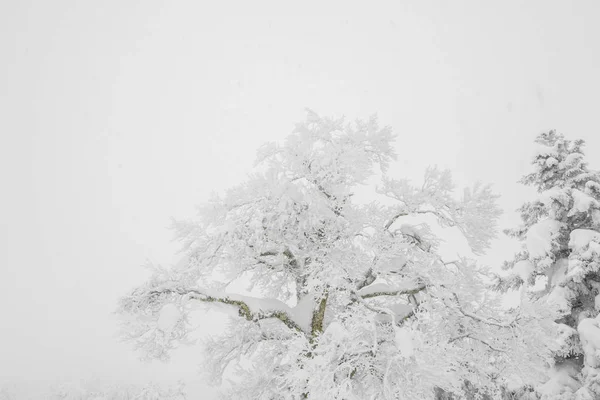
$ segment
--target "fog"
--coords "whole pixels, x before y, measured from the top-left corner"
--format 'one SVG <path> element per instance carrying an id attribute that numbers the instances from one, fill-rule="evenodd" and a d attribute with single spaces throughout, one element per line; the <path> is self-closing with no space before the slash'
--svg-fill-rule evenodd
<path id="1" fill-rule="evenodd" d="M 599 167 L 600 145 L 596 118 L 600 105 L 600 26 L 596 23 L 600 5 L 592 1 L 419 2 L 299 2 L 284 6 L 282 2 L 112 1 L 84 2 L 64 1 L 5 1 L 0 6 L 0 172 L 2 221 L 0 230 L 0 383 L 18 381 L 40 384 L 95 378 L 109 382 L 192 381 L 198 394 L 203 387 L 197 366 L 202 363 L 197 347 L 179 350 L 170 364 L 141 364 L 131 346 L 117 342 L 114 312 L 118 298 L 146 277 L 145 261 L 167 265 L 176 262 L 178 246 L 171 241 L 170 218 L 192 217 L 196 203 L 242 179 L 253 161 L 255 149 L 264 141 L 283 139 L 304 116 L 305 106 L 328 116 L 365 117 L 375 113 L 398 134 L 397 149 L 400 156 L 390 174 L 417 178 L 430 163 L 452 169 L 459 183 L 490 182 L 502 196 L 502 228 L 517 223 L 514 211 L 531 193 L 515 183 L 527 169 L 534 136 L 542 131 L 555 128 L 569 137 L 586 139 L 592 167 Z M 508 257 L 516 244 L 502 238 L 483 261 L 493 265 Z M 208 312 L 202 334 L 217 333 L 224 318 Z"/>

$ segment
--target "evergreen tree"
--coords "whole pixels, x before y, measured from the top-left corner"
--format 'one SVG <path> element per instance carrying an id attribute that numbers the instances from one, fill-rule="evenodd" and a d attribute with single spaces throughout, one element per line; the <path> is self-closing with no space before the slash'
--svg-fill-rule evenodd
<path id="1" fill-rule="evenodd" d="M 557 312 L 556 322 L 559 333 L 555 341 L 559 347 L 555 354 L 555 364 L 550 373 L 552 379 L 537 388 L 543 399 L 600 399 L 600 319 L 599 314 L 600 302 L 600 173 L 590 170 L 584 158 L 584 140 L 569 141 L 556 131 L 540 134 L 535 141 L 540 146 L 532 162 L 533 171 L 522 178 L 521 182 L 536 189 L 539 195 L 534 201 L 524 204 L 520 209 L 522 224 L 517 228 L 505 232 L 523 242 L 523 247 L 513 260 L 504 264 L 504 269 L 513 272 L 509 277 L 499 278 L 497 288 L 504 291 L 521 288 L 533 298 L 546 304 Z"/>
<path id="2" fill-rule="evenodd" d="M 480 392 L 499 399 L 500 371 L 533 381 L 543 374 L 547 352 L 543 339 L 553 329 L 532 305 L 507 314 L 482 280 L 487 272 L 468 259 L 444 260 L 438 253 L 438 241 L 427 223 L 415 222 L 415 217 L 429 217 L 463 235 L 476 253 L 484 250 L 494 236 L 499 210 L 489 187 L 477 185 L 456 199 L 450 173 L 428 168 L 423 184 L 416 186 L 403 179 L 383 178 L 370 203 L 355 201 L 354 191 L 374 174 L 375 166 L 385 172 L 394 156 L 392 130 L 379 127 L 375 118 L 350 124 L 341 119 L 322 118 L 312 112 L 281 145 L 272 143 L 260 149 L 256 171 L 242 184 L 213 199 L 199 210 L 198 219 L 174 224 L 187 256 L 173 268 L 154 267 L 154 276 L 120 300 L 120 312 L 127 317 L 123 333 L 151 358 L 168 359 L 169 351 L 187 340 L 190 331 L 189 314 L 193 303 L 219 304 L 238 311 L 224 335 L 207 343 L 205 363 L 215 384 L 230 370 L 237 384 L 224 396 L 234 399 L 432 399 L 435 389 L 459 395 L 475 384 Z M 248 280 L 256 296 L 229 292 L 231 282 Z"/>

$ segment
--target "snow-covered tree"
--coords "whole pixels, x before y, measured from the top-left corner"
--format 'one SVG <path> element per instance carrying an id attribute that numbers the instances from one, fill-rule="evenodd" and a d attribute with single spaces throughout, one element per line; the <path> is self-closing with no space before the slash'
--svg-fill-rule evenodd
<path id="1" fill-rule="evenodd" d="M 600 271 L 600 173 L 588 169 L 582 149 L 584 140 L 569 141 L 554 130 L 537 136 L 536 142 L 539 147 L 532 161 L 533 172 L 523 177 L 522 183 L 534 187 L 540 195 L 534 201 L 524 204 L 520 209 L 522 225 L 506 233 L 523 241 L 523 248 L 512 261 L 505 263 L 504 269 L 512 272 L 510 276 L 498 279 L 498 288 L 504 290 L 523 288 L 532 297 L 558 311 L 556 322 L 558 326 L 556 364 L 551 372 L 551 379 L 537 389 L 544 399 L 600 399 L 600 391 Z"/>
<path id="2" fill-rule="evenodd" d="M 429 224 L 415 222 L 414 216 L 433 217 L 442 227 L 451 227 L 463 236 L 476 254 L 484 251 L 495 234 L 498 210 L 490 188 L 479 184 L 455 197 L 450 172 L 428 168 L 423 183 L 417 186 L 403 179 L 393 179 L 384 175 L 395 156 L 392 130 L 378 126 L 376 118 L 347 124 L 343 119 L 323 118 L 312 112 L 282 144 L 267 144 L 259 150 L 256 168 L 246 181 L 200 207 L 196 219 L 174 223 L 177 238 L 183 243 L 185 258 L 172 268 L 155 267 L 152 277 L 120 300 L 120 311 L 125 317 L 123 333 L 148 357 L 166 360 L 171 349 L 189 341 L 191 311 L 201 302 L 237 311 L 224 335 L 205 344 L 205 362 L 216 385 L 229 370 L 235 383 L 225 395 L 227 399 L 430 399 L 440 390 L 460 396 L 468 386 L 497 399 L 502 376 L 519 375 L 526 383 L 539 378 L 550 355 L 542 338 L 554 332 L 532 303 L 511 314 L 503 311 L 483 280 L 487 272 L 469 259 L 445 260 L 438 253 L 439 242 Z M 376 166 L 384 174 L 381 183 L 373 192 L 373 202 L 359 202 L 354 195 L 377 173 Z M 252 296 L 230 292 L 229 287 L 240 280 L 248 282 Z"/>

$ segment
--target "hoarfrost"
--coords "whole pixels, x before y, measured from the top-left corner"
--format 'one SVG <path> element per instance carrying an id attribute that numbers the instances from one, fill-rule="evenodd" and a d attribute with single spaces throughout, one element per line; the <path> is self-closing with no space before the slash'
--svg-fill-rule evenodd
<path id="1" fill-rule="evenodd" d="M 529 277 L 534 270 L 534 266 L 533 265 L 530 261 L 526 260 L 521 260 L 514 265 L 513 269 L 514 273 L 515 273 L 520 276 L 522 280 L 526 282 L 529 278 Z"/>
<path id="2" fill-rule="evenodd" d="M 167 304 L 161 309 L 159 318 L 157 324 L 158 328 L 164 332 L 171 332 L 181 318 L 181 313 L 177 306 L 173 304 Z"/>
<path id="3" fill-rule="evenodd" d="M 600 233 L 594 230 L 586 229 L 574 229 L 570 235 L 569 248 L 573 250 L 574 253 L 580 253 L 580 256 L 584 258 L 591 258 L 595 254 L 600 256 Z M 582 252 L 587 246 L 587 251 Z"/>
<path id="4" fill-rule="evenodd" d="M 557 236 L 559 231 L 563 224 L 561 222 L 551 219 L 546 219 L 534 224 L 527 233 L 526 244 L 528 252 L 532 258 L 539 258 L 543 257 L 552 250 L 552 240 Z"/>

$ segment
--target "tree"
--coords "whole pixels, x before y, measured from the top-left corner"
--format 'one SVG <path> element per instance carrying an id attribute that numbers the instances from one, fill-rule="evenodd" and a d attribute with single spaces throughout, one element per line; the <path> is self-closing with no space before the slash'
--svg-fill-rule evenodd
<path id="1" fill-rule="evenodd" d="M 499 371 L 533 381 L 542 373 L 548 352 L 541 340 L 552 329 L 531 305 L 511 314 L 498 307 L 499 301 L 486 289 L 485 270 L 469 259 L 445 260 L 437 253 L 439 242 L 427 223 L 410 222 L 412 216 L 432 217 L 441 225 L 462 233 L 475 253 L 483 252 L 494 236 L 499 210 L 489 186 L 477 185 L 464 191 L 461 199 L 455 199 L 450 172 L 429 168 L 420 186 L 384 175 L 395 156 L 391 128 L 380 128 L 376 118 L 347 124 L 343 119 L 323 118 L 311 111 L 282 145 L 268 144 L 259 149 L 256 169 L 244 183 L 214 197 L 199 210 L 197 219 L 173 223 L 187 257 L 173 268 L 153 267 L 153 277 L 120 300 L 120 312 L 127 316 L 123 334 L 150 358 L 167 359 L 169 351 L 188 339 L 190 305 L 199 302 L 225 305 L 238 311 L 225 335 L 206 344 L 206 362 L 217 384 L 229 368 L 234 368 L 237 384 L 225 397 L 241 399 L 432 399 L 435 389 L 460 395 L 468 385 L 498 398 Z M 378 166 L 384 176 L 374 194 L 380 199 L 365 203 L 354 200 L 356 190 L 375 175 Z M 248 296 L 228 292 L 229 284 L 246 278 L 257 296 Z"/>
<path id="2" fill-rule="evenodd" d="M 552 378 L 537 389 L 546 399 L 600 399 L 600 318 L 598 314 L 600 307 L 600 173 L 589 170 L 584 158 L 584 140 L 569 141 L 561 134 L 551 131 L 540 135 L 536 139 L 539 148 L 532 162 L 533 172 L 523 177 L 521 183 L 534 187 L 539 194 L 538 198 L 523 205 L 520 209 L 522 225 L 506 232 L 523 242 L 523 248 L 512 261 L 505 263 L 504 269 L 512 272 L 510 276 L 498 279 L 497 288 L 504 291 L 525 287 L 531 297 L 546 303 L 559 312 L 556 320 L 558 331 L 556 341 L 558 348 L 555 354 L 556 365 L 551 372 Z"/>

